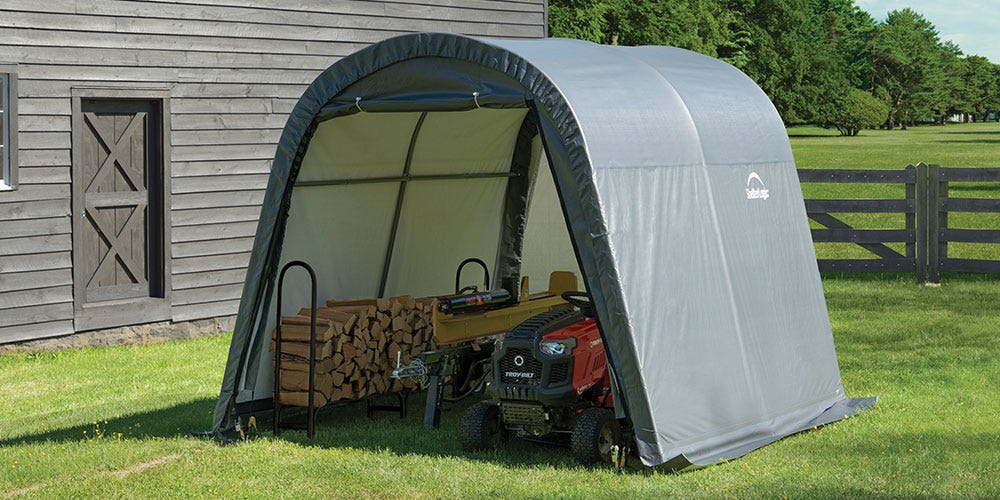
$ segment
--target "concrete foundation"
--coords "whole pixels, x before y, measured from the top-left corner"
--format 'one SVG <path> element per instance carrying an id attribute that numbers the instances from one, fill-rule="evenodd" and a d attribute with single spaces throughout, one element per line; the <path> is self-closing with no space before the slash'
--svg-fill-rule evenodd
<path id="1" fill-rule="evenodd" d="M 10 344 L 0 345 L 0 353 L 49 351 L 70 348 L 101 346 L 150 344 L 172 340 L 187 339 L 218 334 L 223 332 L 232 331 L 235 321 L 235 316 L 220 317 L 186 322 L 162 322 L 77 333 L 72 335 Z"/>

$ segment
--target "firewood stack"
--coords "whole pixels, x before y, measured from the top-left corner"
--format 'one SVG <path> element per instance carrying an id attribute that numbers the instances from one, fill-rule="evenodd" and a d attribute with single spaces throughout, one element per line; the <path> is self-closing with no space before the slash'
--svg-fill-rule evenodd
<path id="1" fill-rule="evenodd" d="M 407 364 L 418 354 L 428 348 L 435 349 L 431 321 L 432 298 L 413 299 L 410 295 L 385 299 L 369 299 L 345 301 L 327 301 L 324 308 L 317 309 L 315 390 L 314 406 L 323 406 L 330 402 L 361 399 L 369 396 L 393 393 L 406 389 L 417 389 L 417 384 L 411 380 L 395 380 L 389 377 L 396 366 L 398 353 L 402 363 Z M 279 398 L 280 404 L 308 407 L 308 368 L 310 325 L 310 309 L 304 308 L 296 315 L 282 317 L 281 387 Z M 276 348 L 272 340 L 271 352 Z"/>

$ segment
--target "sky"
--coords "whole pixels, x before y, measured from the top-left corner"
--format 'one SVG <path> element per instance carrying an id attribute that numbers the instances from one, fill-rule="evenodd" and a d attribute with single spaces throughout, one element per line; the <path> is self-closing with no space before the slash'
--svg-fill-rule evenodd
<path id="1" fill-rule="evenodd" d="M 893 10 L 898 10 L 908 7 L 919 13 L 936 26 L 941 39 L 955 42 L 966 55 L 980 55 L 988 58 L 991 62 L 1000 64 L 1000 0 L 856 0 L 857 5 L 868 12 L 878 21 L 883 21 L 888 13 Z"/>

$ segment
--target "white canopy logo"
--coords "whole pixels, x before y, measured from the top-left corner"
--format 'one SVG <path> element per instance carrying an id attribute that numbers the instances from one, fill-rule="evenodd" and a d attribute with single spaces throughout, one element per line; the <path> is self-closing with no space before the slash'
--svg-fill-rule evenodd
<path id="1" fill-rule="evenodd" d="M 752 172 L 748 175 L 746 192 L 748 200 L 761 199 L 766 201 L 769 197 L 769 191 L 765 186 L 759 175 L 755 172 Z M 756 186 L 752 186 L 755 179 L 756 181 Z"/>

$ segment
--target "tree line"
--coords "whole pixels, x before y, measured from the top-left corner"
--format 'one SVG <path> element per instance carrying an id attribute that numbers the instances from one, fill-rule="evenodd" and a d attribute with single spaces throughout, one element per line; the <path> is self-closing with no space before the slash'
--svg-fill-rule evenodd
<path id="1" fill-rule="evenodd" d="M 890 12 L 884 20 L 876 20 L 850 0 L 549 0 L 550 36 L 577 38 L 607 44 L 630 45 L 667 45 L 684 48 L 722 59 L 747 73 L 769 96 L 787 124 L 812 123 L 838 129 L 842 135 L 856 135 L 861 128 L 883 127 L 891 129 L 928 121 L 943 123 L 949 115 L 961 115 L 963 120 L 986 121 L 1000 109 L 1000 66 L 979 55 L 964 55 L 956 44 L 941 39 L 934 25 L 916 11 L 908 8 Z"/>

